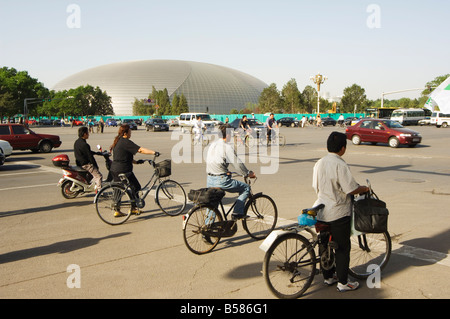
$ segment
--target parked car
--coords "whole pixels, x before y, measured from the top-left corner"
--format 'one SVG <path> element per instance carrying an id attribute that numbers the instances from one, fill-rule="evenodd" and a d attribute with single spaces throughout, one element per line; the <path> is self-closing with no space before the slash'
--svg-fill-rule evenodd
<path id="1" fill-rule="evenodd" d="M 165 122 L 170 126 L 179 126 L 179 118 L 172 118 L 170 119 L 169 119 Z"/>
<path id="2" fill-rule="evenodd" d="M 351 140 L 356 146 L 364 142 L 369 142 L 373 144 L 382 143 L 388 143 L 391 147 L 395 148 L 402 144 L 413 147 L 422 142 L 422 136 L 417 132 L 403 127 L 402 125 L 395 121 L 382 119 L 361 119 L 358 123 L 353 126 L 346 127 L 346 133 L 347 139 Z"/>
<path id="3" fill-rule="evenodd" d="M 418 124 L 421 126 L 426 125 L 430 125 L 431 123 L 431 119 L 430 117 L 426 117 L 423 119 L 418 121 Z"/>
<path id="4" fill-rule="evenodd" d="M 5 163 L 6 159 L 6 158 L 2 151 L 0 149 L 0 166 L 1 166 Z"/>
<path id="5" fill-rule="evenodd" d="M 359 119 L 360 118 L 354 117 L 347 117 L 344 122 L 346 126 L 350 126 L 355 124 Z"/>
<path id="6" fill-rule="evenodd" d="M 109 126 L 117 127 L 118 124 L 117 123 L 115 119 L 110 118 L 110 120 L 109 118 L 106 122 L 106 125 Z"/>
<path id="7" fill-rule="evenodd" d="M 42 119 L 39 121 L 39 125 L 51 125 L 53 124 L 52 120 L 48 119 Z"/>
<path id="8" fill-rule="evenodd" d="M 133 119 L 125 119 L 121 122 L 124 124 L 130 125 L 129 126 L 132 131 L 133 130 L 137 130 L 137 125 Z"/>
<path id="9" fill-rule="evenodd" d="M 169 125 L 163 120 L 159 118 L 155 118 L 153 119 L 148 119 L 145 123 L 147 132 L 148 131 L 150 130 L 155 131 L 169 131 Z"/>
<path id="10" fill-rule="evenodd" d="M 12 153 L 13 149 L 11 145 L 8 141 L 4 140 L 0 140 L 0 150 L 4 155 L 6 157 L 10 156 Z"/>
<path id="11" fill-rule="evenodd" d="M 279 127 L 284 126 L 294 127 L 298 127 L 300 122 L 297 118 L 291 117 L 283 117 L 277 121 L 277 123 Z"/>
<path id="12" fill-rule="evenodd" d="M 40 152 L 46 153 L 51 152 L 52 149 L 59 147 L 62 143 L 59 136 L 46 134 L 38 134 L 31 130 L 20 124 L 0 124 L 0 139 L 8 141 L 11 145 L 14 150 L 25 150 L 29 149 L 35 152 L 42 151 Z"/>
<path id="13" fill-rule="evenodd" d="M 335 126 L 337 122 L 336 120 L 330 117 L 324 117 L 323 116 L 322 121 L 323 126 Z"/>
<path id="14" fill-rule="evenodd" d="M 81 126 L 85 123 L 81 120 L 76 119 L 72 120 L 73 126 Z"/>

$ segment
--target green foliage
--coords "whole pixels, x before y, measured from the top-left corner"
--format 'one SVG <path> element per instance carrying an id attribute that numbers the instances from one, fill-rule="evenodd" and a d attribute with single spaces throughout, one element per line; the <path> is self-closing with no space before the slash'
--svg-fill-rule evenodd
<path id="1" fill-rule="evenodd" d="M 13 116 L 16 114 L 20 114 L 24 112 L 24 100 L 27 98 L 49 97 L 49 90 L 40 82 L 36 79 L 30 76 L 27 71 L 18 71 L 13 68 L 4 67 L 0 69 L 0 116 Z M 30 114 L 35 114 L 36 104 L 29 104 L 29 110 Z"/>
<path id="2" fill-rule="evenodd" d="M 94 88 L 93 86 L 88 85 L 86 86 L 81 86 L 75 89 L 65 90 L 56 92 L 52 92 L 52 98 L 50 102 L 46 101 L 37 108 L 37 113 L 41 115 L 56 116 L 77 116 L 100 115 L 113 115 L 114 113 L 111 102 L 111 97 L 109 96 L 98 87 Z"/>

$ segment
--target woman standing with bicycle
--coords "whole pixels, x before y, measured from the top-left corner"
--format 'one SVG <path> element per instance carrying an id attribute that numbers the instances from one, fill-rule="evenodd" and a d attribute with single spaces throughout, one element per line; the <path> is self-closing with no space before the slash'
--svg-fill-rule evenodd
<path id="1" fill-rule="evenodd" d="M 122 124 L 119 129 L 118 134 L 111 146 L 111 150 L 113 154 L 113 161 L 110 170 L 112 176 L 115 182 L 120 182 L 119 174 L 126 174 L 131 186 L 136 194 L 142 187 L 133 172 L 133 164 L 140 164 L 140 161 L 135 161 L 133 157 L 138 153 L 149 155 L 154 155 L 159 156 L 158 152 L 138 146 L 134 142 L 130 140 L 131 132 L 132 132 L 128 124 Z M 133 213 L 138 213 L 137 209 L 133 208 Z M 117 212 L 119 214 L 123 213 Z"/>

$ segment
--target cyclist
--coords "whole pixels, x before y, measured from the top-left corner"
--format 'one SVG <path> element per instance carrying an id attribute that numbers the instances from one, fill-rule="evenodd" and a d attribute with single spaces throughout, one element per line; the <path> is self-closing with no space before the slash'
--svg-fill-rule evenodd
<path id="1" fill-rule="evenodd" d="M 349 267 L 351 243 L 350 244 L 351 221 L 351 195 L 365 193 L 369 191 L 368 186 L 360 186 L 353 177 L 348 166 L 342 157 L 346 151 L 347 140 L 345 134 L 337 132 L 332 132 L 328 138 L 327 143 L 328 154 L 317 162 L 314 167 L 313 174 L 313 187 L 318 196 L 314 206 L 321 204 L 326 206 L 318 212 L 317 220 L 330 226 L 333 240 L 339 246 L 335 250 L 335 269 L 327 270 L 323 270 L 324 280 L 326 284 L 331 285 L 338 282 L 337 288 L 340 292 L 358 289 L 359 284 L 357 281 L 353 282 L 348 281 L 348 271 Z M 328 238 L 321 238 L 321 250 L 326 249 Z M 336 276 L 332 276 L 336 270 Z"/>
<path id="2" fill-rule="evenodd" d="M 196 120 L 194 118 L 192 125 L 193 123 L 193 128 L 194 138 L 199 141 L 202 135 L 202 131 L 206 128 L 204 123 L 202 121 L 201 116 L 198 116 Z"/>
<path id="3" fill-rule="evenodd" d="M 111 151 L 113 152 L 113 161 L 111 165 L 110 172 L 115 182 L 120 182 L 119 174 L 126 174 L 129 181 L 134 192 L 137 193 L 141 188 L 140 184 L 133 172 L 133 164 L 138 164 L 142 162 L 133 160 L 133 156 L 137 153 L 160 156 L 158 152 L 138 146 L 130 140 L 131 132 L 132 132 L 128 124 L 124 124 L 119 127 L 118 133 L 111 147 Z M 132 213 L 138 214 L 139 212 L 138 208 L 132 207 Z M 114 216 L 118 217 L 126 214 L 120 212 L 116 212 Z"/>
<path id="4" fill-rule="evenodd" d="M 228 124 L 219 125 L 219 139 L 210 145 L 207 154 L 206 161 L 207 183 L 207 187 L 218 187 L 225 191 L 233 193 L 239 193 L 232 215 L 233 219 L 238 219 L 245 218 L 244 211 L 245 202 L 250 193 L 250 186 L 243 182 L 232 179 L 231 174 L 228 170 L 230 162 L 240 174 L 252 178 L 256 177 L 255 173 L 247 169 L 246 167 L 238 157 L 233 147 L 226 142 L 229 140 L 232 129 Z"/>
<path id="5" fill-rule="evenodd" d="M 239 124 L 238 135 L 241 139 L 241 140 L 245 141 L 246 136 L 251 133 L 251 129 L 249 125 L 249 122 L 246 115 L 244 115 Z"/>
<path id="6" fill-rule="evenodd" d="M 340 114 L 339 118 L 338 119 L 338 124 L 339 126 L 343 126 L 344 124 L 345 119 L 344 118 L 343 114 Z"/>
<path id="7" fill-rule="evenodd" d="M 273 127 L 278 128 L 278 126 L 273 113 L 270 113 L 270 115 L 268 119 L 266 121 L 265 125 L 267 129 L 267 145 L 270 145 L 271 136 Z"/>

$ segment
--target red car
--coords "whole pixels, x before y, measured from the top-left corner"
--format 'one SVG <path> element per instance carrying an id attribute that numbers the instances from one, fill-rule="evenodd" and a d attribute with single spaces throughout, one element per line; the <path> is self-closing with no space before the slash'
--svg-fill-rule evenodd
<path id="1" fill-rule="evenodd" d="M 0 139 L 8 141 L 14 150 L 25 150 L 30 149 L 34 152 L 40 151 L 44 153 L 51 152 L 52 149 L 59 147 L 62 143 L 59 136 L 46 134 L 40 134 L 36 133 L 31 130 L 20 124 L 10 124 L 0 124 Z"/>
<path id="2" fill-rule="evenodd" d="M 395 148 L 402 144 L 413 147 L 422 142 L 422 137 L 418 132 L 405 128 L 397 122 L 391 120 L 375 119 L 361 119 L 358 123 L 353 126 L 347 127 L 346 132 L 347 139 L 351 140 L 353 144 L 358 145 L 363 142 L 369 142 L 373 144 L 382 143 L 386 143 Z"/>

